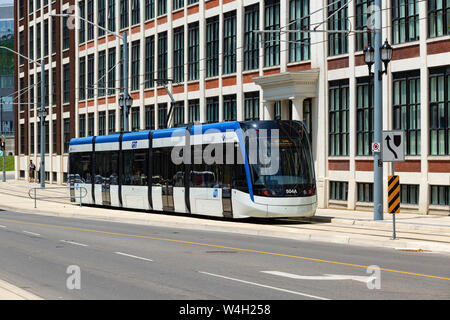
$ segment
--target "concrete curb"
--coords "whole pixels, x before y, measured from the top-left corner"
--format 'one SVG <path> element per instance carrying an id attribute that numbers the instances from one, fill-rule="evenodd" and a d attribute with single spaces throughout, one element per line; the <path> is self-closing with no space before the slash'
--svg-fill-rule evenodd
<path id="1" fill-rule="evenodd" d="M 42 298 L 22 289 L 2 280 L 0 280 L 0 300 L 43 300 Z"/>

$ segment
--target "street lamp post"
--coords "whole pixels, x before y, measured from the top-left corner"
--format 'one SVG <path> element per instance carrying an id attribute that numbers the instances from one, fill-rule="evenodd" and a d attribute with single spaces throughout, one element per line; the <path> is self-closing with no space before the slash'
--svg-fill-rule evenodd
<path id="1" fill-rule="evenodd" d="M 132 105 L 133 101 L 131 97 L 129 95 L 125 96 L 125 94 L 119 97 L 119 105 L 124 113 L 123 112 L 124 120 L 126 115 L 127 119 L 129 117 L 130 109 Z M 128 125 L 128 121 L 126 121 L 127 127 L 124 126 L 124 132 L 128 132 L 129 130 Z"/>
<path id="2" fill-rule="evenodd" d="M 41 157 L 40 166 L 40 182 L 41 188 L 45 188 L 45 128 L 45 118 L 46 114 L 44 102 L 45 96 L 45 64 L 43 58 L 40 63 L 27 57 L 7 47 L 0 46 L 0 48 L 11 52 L 41 67 L 41 106 L 38 112 L 40 119 L 40 127 L 41 137 L 40 141 L 41 145 L 40 152 Z"/>
<path id="3" fill-rule="evenodd" d="M 87 19 L 74 14 L 64 13 L 66 14 L 50 14 L 50 16 L 55 17 L 72 17 L 77 18 L 86 22 L 106 32 L 107 33 L 115 36 L 123 41 L 123 94 L 125 97 L 129 97 L 128 74 L 128 47 L 127 32 L 125 31 L 123 32 L 123 36 L 108 29 L 90 21 Z M 123 109 L 123 126 L 125 132 L 129 131 L 128 120 L 128 106 Z"/>
<path id="4" fill-rule="evenodd" d="M 392 48 L 386 40 L 382 47 L 381 42 L 381 27 L 376 29 L 375 40 L 375 50 L 369 43 L 364 52 L 364 59 L 369 69 L 369 74 L 374 80 L 374 141 L 381 145 L 382 139 L 382 75 L 387 73 L 387 67 L 392 58 Z M 381 152 L 374 152 L 374 193 L 373 197 L 374 203 L 374 220 L 383 220 L 383 169 L 382 156 Z M 381 10 L 376 13 L 379 24 L 376 21 L 376 26 L 381 26 Z M 385 69 L 383 72 L 381 64 L 383 61 Z M 375 65 L 375 69 L 372 74 L 372 65 Z M 369 92 L 371 89 L 369 86 Z"/>

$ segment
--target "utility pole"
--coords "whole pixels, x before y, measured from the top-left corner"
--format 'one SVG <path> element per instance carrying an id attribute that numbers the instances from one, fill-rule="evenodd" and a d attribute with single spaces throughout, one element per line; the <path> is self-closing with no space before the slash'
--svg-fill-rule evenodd
<path id="1" fill-rule="evenodd" d="M 40 182 L 41 188 L 45 188 L 45 118 L 46 114 L 45 107 L 45 64 L 44 59 L 42 59 L 41 66 L 41 106 L 39 114 L 40 116 L 40 129 L 41 133 L 40 140 L 40 153 L 41 155 L 39 172 L 40 174 Z"/>
<path id="2" fill-rule="evenodd" d="M 381 53 L 380 49 L 382 45 L 382 16 L 381 12 L 382 4 L 382 0 L 375 0 L 375 13 L 374 11 L 375 19 L 375 41 L 374 45 L 375 49 L 374 64 L 374 141 L 381 144 L 382 140 L 382 127 L 383 121 L 382 98 L 383 100 L 382 91 L 382 76 L 380 76 L 382 69 Z M 379 152 L 374 152 L 374 220 L 383 220 L 383 169 L 382 154 Z"/>
<path id="3" fill-rule="evenodd" d="M 125 102 L 127 97 L 129 97 L 128 90 L 128 49 L 127 32 L 125 31 L 123 35 L 123 89 L 123 93 L 124 101 Z M 128 132 L 129 130 L 128 111 L 128 107 L 126 103 L 125 104 L 124 102 L 123 112 L 123 122 L 124 132 Z"/>

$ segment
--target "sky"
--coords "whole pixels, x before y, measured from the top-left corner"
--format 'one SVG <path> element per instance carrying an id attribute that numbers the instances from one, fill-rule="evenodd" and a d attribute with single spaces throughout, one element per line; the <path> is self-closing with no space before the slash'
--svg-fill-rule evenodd
<path id="1" fill-rule="evenodd" d="M 12 0 L 0 0 L 0 5 L 8 4 L 12 4 L 15 2 Z"/>

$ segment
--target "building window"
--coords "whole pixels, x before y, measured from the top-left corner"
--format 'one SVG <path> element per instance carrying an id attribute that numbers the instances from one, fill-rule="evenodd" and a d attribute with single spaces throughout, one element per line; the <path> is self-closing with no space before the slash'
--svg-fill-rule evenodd
<path id="1" fill-rule="evenodd" d="M 432 69 L 430 71 L 430 108 L 429 112 L 430 122 L 430 155 L 450 155 L 450 67 L 444 67 L 446 68 Z"/>
<path id="2" fill-rule="evenodd" d="M 450 206 L 450 186 L 431 186 L 431 205 L 448 206 Z"/>
<path id="3" fill-rule="evenodd" d="M 24 64 L 24 58 L 22 56 L 24 56 L 25 55 L 24 48 L 24 33 L 22 30 L 19 34 L 19 53 L 22 55 L 21 57 L 20 55 L 19 58 L 19 63 L 20 65 Z"/>
<path id="4" fill-rule="evenodd" d="M 344 80 L 330 83 L 329 96 L 329 156 L 349 156 L 349 89 L 348 80 Z"/>
<path id="5" fill-rule="evenodd" d="M 95 135 L 94 130 L 94 113 L 89 113 L 88 116 L 88 136 L 90 137 Z"/>
<path id="6" fill-rule="evenodd" d="M 111 134 L 115 132 L 116 130 L 116 114 L 114 110 L 110 110 L 109 112 L 108 119 L 108 134 Z"/>
<path id="7" fill-rule="evenodd" d="M 154 105 L 150 105 L 152 106 L 146 106 L 145 109 L 145 129 L 148 130 L 155 130 L 155 109 Z"/>
<path id="8" fill-rule="evenodd" d="M 146 38 L 145 57 L 145 88 L 153 88 L 154 86 L 154 82 L 155 60 L 155 36 L 151 36 Z"/>
<path id="9" fill-rule="evenodd" d="M 67 64 L 63 66 L 63 103 L 69 103 L 70 101 L 70 66 L 71 65 Z"/>
<path id="10" fill-rule="evenodd" d="M 190 81 L 199 79 L 199 23 L 195 22 L 188 25 L 188 80 Z"/>
<path id="11" fill-rule="evenodd" d="M 173 0 L 173 10 L 176 10 L 182 8 L 184 5 L 184 0 Z"/>
<path id="12" fill-rule="evenodd" d="M 105 0 L 98 0 L 97 5 L 97 9 L 98 13 L 97 18 L 97 24 L 102 27 L 105 28 L 106 26 L 106 5 Z M 104 35 L 105 33 L 105 31 L 99 28 L 98 29 L 98 37 L 100 37 Z"/>
<path id="13" fill-rule="evenodd" d="M 419 201 L 419 185 L 400 185 L 401 191 L 400 200 L 402 204 L 410 204 L 417 205 Z"/>
<path id="14" fill-rule="evenodd" d="M 331 181 L 329 182 L 330 188 L 330 194 L 329 198 L 330 200 L 334 200 L 347 201 L 348 197 L 348 182 Z"/>
<path id="15" fill-rule="evenodd" d="M 214 123 L 219 121 L 219 98 L 217 97 L 213 97 L 211 98 L 207 98 L 206 102 L 207 108 L 207 122 L 210 123 Z"/>
<path id="16" fill-rule="evenodd" d="M 68 153 L 69 149 L 70 139 L 70 118 L 65 118 L 63 121 L 63 145 L 64 153 Z"/>
<path id="17" fill-rule="evenodd" d="M 416 72 L 402 73 L 394 74 L 394 85 L 393 92 L 394 96 L 393 115 L 394 122 L 393 129 L 405 131 L 405 136 L 406 140 L 405 147 L 405 155 L 420 155 L 421 151 L 420 134 L 421 123 L 420 110 L 420 71 Z"/>
<path id="18" fill-rule="evenodd" d="M 79 100 L 84 100 L 86 97 L 85 91 L 86 89 L 86 57 L 81 57 L 79 60 Z"/>
<path id="19" fill-rule="evenodd" d="M 158 127 L 159 129 L 163 129 L 167 127 L 167 103 L 160 103 L 162 104 L 158 104 Z"/>
<path id="20" fill-rule="evenodd" d="M 52 31 L 51 36 L 52 39 L 51 44 L 51 48 L 52 54 L 55 54 L 56 52 L 56 43 L 57 45 L 56 33 L 55 35 Z M 52 17 L 51 22 L 52 26 L 52 30 L 55 30 L 57 27 L 57 19 L 56 17 Z"/>
<path id="21" fill-rule="evenodd" d="M 272 33 L 266 33 L 264 39 L 264 63 L 266 67 L 274 66 L 279 65 L 280 61 L 280 32 L 274 32 Z M 280 30 L 280 0 L 265 0 L 265 9 L 264 30 Z"/>
<path id="22" fill-rule="evenodd" d="M 450 0 L 428 0 L 428 23 L 429 23 L 428 27 L 429 37 L 431 38 L 443 36 L 449 34 L 450 10 Z"/>
<path id="23" fill-rule="evenodd" d="M 224 121 L 236 121 L 237 117 L 236 95 L 226 95 L 228 96 L 224 96 Z"/>
<path id="24" fill-rule="evenodd" d="M 47 19 L 45 20 L 44 21 L 44 56 L 47 56 L 49 53 L 49 20 Z"/>
<path id="25" fill-rule="evenodd" d="M 30 26 L 29 31 L 29 57 L 30 59 L 34 59 L 34 27 L 32 26 Z M 55 36 L 52 37 L 55 38 Z"/>
<path id="26" fill-rule="evenodd" d="M 289 62 L 297 62 L 311 59 L 310 58 L 310 34 L 303 32 L 296 33 L 289 33 Z M 309 0 L 290 0 L 289 4 L 290 6 L 290 21 L 289 26 L 291 30 L 308 30 L 310 22 L 309 13 Z"/>
<path id="27" fill-rule="evenodd" d="M 34 123 L 30 123 L 30 154 L 35 154 L 35 144 L 34 137 L 35 139 L 34 127 Z"/>
<path id="28" fill-rule="evenodd" d="M 25 131 L 24 124 L 20 124 L 20 154 L 24 154 L 25 152 Z"/>
<path id="29" fill-rule="evenodd" d="M 224 14 L 223 37 L 223 74 L 228 74 L 236 72 L 236 27 L 237 29 L 236 22 L 236 11 L 232 11 Z"/>
<path id="30" fill-rule="evenodd" d="M 158 7 L 157 5 L 158 11 L 158 16 L 163 15 L 167 13 L 167 0 L 158 0 Z"/>
<path id="31" fill-rule="evenodd" d="M 253 70 L 259 68 L 259 42 L 260 38 L 257 33 L 253 32 L 256 30 L 259 30 L 259 4 L 255 4 L 245 8 L 244 43 L 244 70 Z"/>
<path id="32" fill-rule="evenodd" d="M 91 24 L 94 23 L 94 0 L 88 0 L 87 5 L 87 20 L 92 23 L 88 23 L 87 24 L 87 39 L 88 41 L 94 39 L 94 26 L 95 25 Z"/>
<path id="33" fill-rule="evenodd" d="M 87 59 L 88 63 L 87 74 L 87 95 L 88 99 L 90 99 L 94 97 L 94 54 L 90 54 Z"/>
<path id="34" fill-rule="evenodd" d="M 198 99 L 194 99 L 196 100 L 189 100 L 188 109 L 188 111 L 189 123 L 193 123 L 201 121 L 200 120 L 200 103 Z"/>
<path id="35" fill-rule="evenodd" d="M 259 96 L 259 91 L 255 92 L 253 92 L 245 93 L 244 98 L 244 105 L 245 121 L 252 121 L 259 120 L 259 111 L 260 107 Z"/>
<path id="36" fill-rule="evenodd" d="M 195 4 L 193 3 L 198 3 L 198 0 L 188 0 L 188 5 Z"/>
<path id="37" fill-rule="evenodd" d="M 57 120 L 53 120 L 52 123 L 52 153 L 55 154 L 57 153 Z"/>
<path id="38" fill-rule="evenodd" d="M 140 127 L 140 109 L 137 107 L 131 109 L 131 130 L 134 131 L 139 131 Z"/>
<path id="39" fill-rule="evenodd" d="M 155 0 L 145 0 L 145 20 L 149 20 L 154 18 L 155 16 Z"/>
<path id="40" fill-rule="evenodd" d="M 372 80 L 368 78 L 362 79 L 357 79 L 357 155 L 362 156 L 367 156 L 372 155 L 372 150 L 371 145 L 373 141 L 373 136 L 374 128 L 373 130 L 374 105 L 373 90 L 374 86 L 368 83 Z"/>
<path id="41" fill-rule="evenodd" d="M 161 79 L 167 79 L 167 32 L 165 32 L 158 34 L 158 78 Z"/>
<path id="42" fill-rule="evenodd" d="M 132 91 L 137 90 L 139 90 L 140 83 L 139 82 L 140 59 L 140 40 L 138 40 L 132 43 L 131 67 L 131 89 Z"/>
<path id="43" fill-rule="evenodd" d="M 116 92 L 115 88 L 116 84 L 115 85 L 116 73 L 116 67 L 115 69 L 116 63 L 116 48 L 109 48 L 108 51 L 108 95 L 112 95 Z"/>
<path id="44" fill-rule="evenodd" d="M 182 126 L 184 123 L 184 102 L 180 101 L 182 102 L 178 102 L 173 105 L 174 111 L 173 109 L 174 115 L 174 125 L 175 127 Z"/>
<path id="45" fill-rule="evenodd" d="M 81 19 L 79 19 L 79 40 L 80 44 L 85 42 L 86 40 L 86 32 L 85 25 L 86 27 L 86 22 Z M 86 12 L 85 6 L 85 2 L 84 0 L 79 2 L 79 14 L 81 18 L 85 18 Z M 56 24 L 53 26 L 56 27 Z"/>
<path id="46" fill-rule="evenodd" d="M 116 29 L 116 21 L 115 4 L 115 0 L 108 0 L 108 29 L 111 31 L 115 31 Z"/>
<path id="47" fill-rule="evenodd" d="M 37 24 L 36 35 L 36 54 L 36 58 L 39 59 L 41 58 L 41 43 L 42 45 L 41 36 L 41 23 L 39 23 Z"/>
<path id="48" fill-rule="evenodd" d="M 140 0 L 132 0 L 132 25 L 135 25 L 140 23 Z"/>
<path id="49" fill-rule="evenodd" d="M 348 30 L 348 2 L 345 0 L 336 1 L 332 0 L 328 0 L 328 30 Z M 334 56 L 336 55 L 348 53 L 348 35 L 343 33 L 328 33 L 328 40 L 329 56 Z"/>
<path id="50" fill-rule="evenodd" d="M 106 111 L 101 111 L 103 112 L 99 112 L 98 117 L 98 135 L 101 136 L 106 135 Z"/>
<path id="51" fill-rule="evenodd" d="M 207 19 L 206 24 L 206 77 L 213 77 L 219 75 L 219 15 L 211 18 Z"/>
<path id="52" fill-rule="evenodd" d="M 367 26 L 369 21 L 369 18 L 372 13 L 369 9 L 374 3 L 374 0 L 357 0 L 355 5 L 356 15 L 356 29 L 361 31 L 368 30 Z M 373 47 L 375 40 L 375 33 L 367 33 L 356 33 L 355 37 L 356 41 L 355 47 L 355 51 L 362 51 L 370 42 Z"/>
<path id="53" fill-rule="evenodd" d="M 129 14 L 128 10 L 129 8 L 129 4 L 128 0 L 120 0 L 120 22 L 121 20 L 120 27 L 121 29 L 126 28 L 129 26 Z"/>
<path id="54" fill-rule="evenodd" d="M 106 51 L 104 50 L 100 52 L 99 51 L 98 62 L 98 79 L 97 84 L 98 92 L 98 96 L 101 97 L 105 96 L 106 92 L 105 88 L 106 86 Z"/>
<path id="55" fill-rule="evenodd" d="M 392 0 L 392 25 L 393 43 L 396 44 L 414 41 L 419 40 L 419 3 L 415 0 Z"/>
<path id="56" fill-rule="evenodd" d="M 86 135 L 86 115 L 84 114 L 80 114 L 79 117 L 79 137 L 85 137 Z"/>
<path id="57" fill-rule="evenodd" d="M 173 40 L 173 79 L 174 83 L 179 83 L 184 81 L 184 26 L 174 29 Z"/>
<path id="58" fill-rule="evenodd" d="M 360 202 L 373 202 L 373 183 L 357 183 L 357 188 L 358 192 L 357 201 Z"/>

